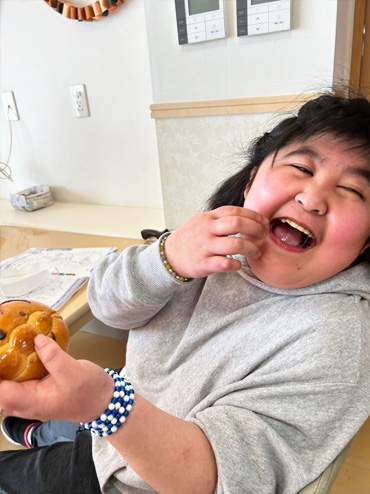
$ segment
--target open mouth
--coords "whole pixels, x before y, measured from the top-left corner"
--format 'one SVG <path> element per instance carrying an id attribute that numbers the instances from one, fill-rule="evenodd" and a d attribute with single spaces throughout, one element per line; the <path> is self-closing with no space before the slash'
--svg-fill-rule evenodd
<path id="1" fill-rule="evenodd" d="M 285 218 L 280 218 L 278 219 L 274 219 L 271 223 L 271 231 L 274 236 L 275 237 L 286 245 L 300 249 L 308 249 L 313 247 L 316 243 L 315 237 L 312 232 L 289 219 Z"/>

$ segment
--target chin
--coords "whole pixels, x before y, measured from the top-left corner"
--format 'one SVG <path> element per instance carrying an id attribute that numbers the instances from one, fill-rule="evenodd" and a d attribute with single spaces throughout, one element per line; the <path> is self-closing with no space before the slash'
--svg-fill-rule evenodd
<path id="1" fill-rule="evenodd" d="M 277 270 L 272 269 L 271 266 L 277 265 L 278 261 L 264 263 L 262 256 L 260 258 L 248 261 L 250 267 L 257 278 L 265 284 L 274 288 L 283 289 L 291 289 L 291 290 L 305 287 L 316 283 L 318 281 L 312 279 L 308 280 L 302 275 L 297 276 L 301 268 L 298 265 L 295 273 L 291 273 L 291 262 L 289 268 L 284 269 L 284 265 L 281 262 L 281 267 Z"/>

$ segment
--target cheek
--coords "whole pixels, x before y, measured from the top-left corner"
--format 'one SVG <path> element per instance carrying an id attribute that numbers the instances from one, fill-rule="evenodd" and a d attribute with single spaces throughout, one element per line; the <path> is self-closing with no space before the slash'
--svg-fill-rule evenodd
<path id="1" fill-rule="evenodd" d="M 271 217 L 280 206 L 290 200 L 293 195 L 290 196 L 288 192 L 274 183 L 266 179 L 265 180 L 256 182 L 253 183 L 251 189 L 246 193 L 245 198 L 244 207 L 251 210 L 256 211 L 267 217 Z"/>
<path id="2" fill-rule="evenodd" d="M 352 214 L 346 215 L 344 214 L 337 218 L 335 222 L 332 223 L 331 232 L 327 234 L 328 239 L 333 249 L 344 257 L 352 257 L 355 259 L 362 251 L 370 235 L 370 225 L 367 218 L 361 218 Z"/>

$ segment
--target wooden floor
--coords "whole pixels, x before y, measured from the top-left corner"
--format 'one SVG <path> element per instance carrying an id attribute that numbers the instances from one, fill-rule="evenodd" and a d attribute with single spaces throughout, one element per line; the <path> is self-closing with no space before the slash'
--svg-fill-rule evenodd
<path id="1" fill-rule="evenodd" d="M 355 439 L 339 474 L 330 493 L 332 494 L 370 494 L 370 418 L 360 431 Z M 114 369 L 123 366 L 123 357 L 125 353 L 125 343 L 126 342 L 80 331 L 71 338 L 71 341 L 69 353 L 76 358 L 87 359 L 91 360 L 104 367 L 108 367 Z M 18 448 L 8 443 L 0 433 L 0 451 L 7 449 L 16 449 Z"/>

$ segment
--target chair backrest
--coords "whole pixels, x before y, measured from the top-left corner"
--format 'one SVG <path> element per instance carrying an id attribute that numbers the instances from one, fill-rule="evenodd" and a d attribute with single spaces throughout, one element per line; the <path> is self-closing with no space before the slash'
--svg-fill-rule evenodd
<path id="1" fill-rule="evenodd" d="M 311 483 L 297 494 L 329 494 L 332 486 L 338 474 L 352 443 L 351 440 L 344 449 L 330 465 L 326 469 L 315 481 Z"/>

